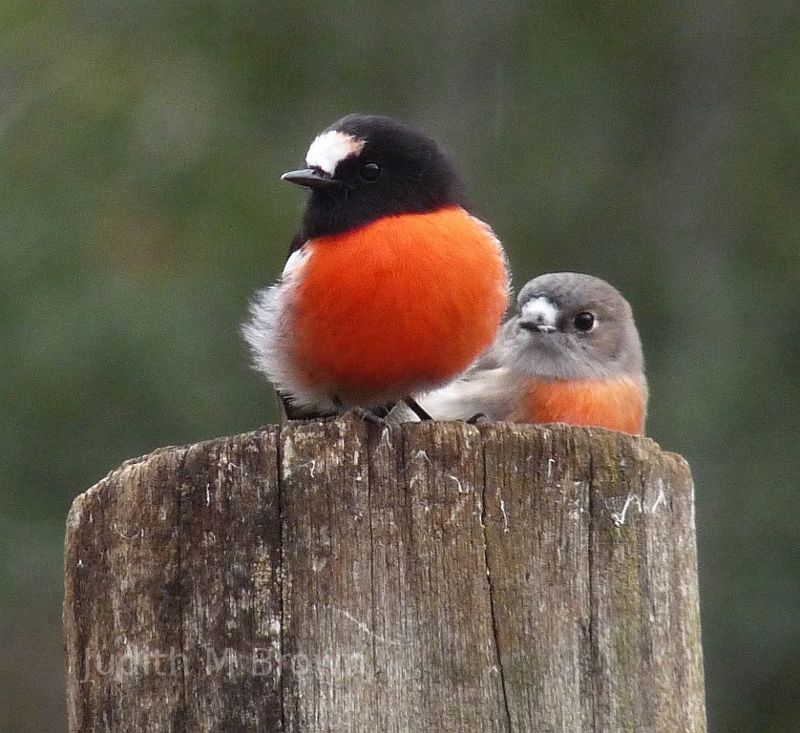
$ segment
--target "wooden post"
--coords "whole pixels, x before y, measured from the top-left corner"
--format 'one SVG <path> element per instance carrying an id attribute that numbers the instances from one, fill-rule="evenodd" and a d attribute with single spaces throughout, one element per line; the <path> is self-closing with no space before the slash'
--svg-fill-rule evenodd
<path id="1" fill-rule="evenodd" d="M 70 731 L 304 731 L 433 731 L 594 731 L 705 731 L 692 482 L 686 462 L 649 441 L 604 431 L 564 427 L 425 423 L 380 430 L 351 419 L 270 429 L 181 448 L 167 448 L 126 463 L 75 500 L 67 522 L 64 619 L 66 635 Z"/>

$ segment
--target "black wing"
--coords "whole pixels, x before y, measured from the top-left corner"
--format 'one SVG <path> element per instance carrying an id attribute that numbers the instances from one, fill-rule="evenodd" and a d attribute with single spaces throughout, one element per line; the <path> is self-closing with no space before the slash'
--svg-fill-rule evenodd
<path id="1" fill-rule="evenodd" d="M 291 420 L 312 420 L 325 419 L 338 416 L 338 411 L 322 411 L 309 407 L 300 407 L 292 403 L 288 395 L 276 390 L 276 395 L 278 399 L 278 405 L 282 425 Z"/>

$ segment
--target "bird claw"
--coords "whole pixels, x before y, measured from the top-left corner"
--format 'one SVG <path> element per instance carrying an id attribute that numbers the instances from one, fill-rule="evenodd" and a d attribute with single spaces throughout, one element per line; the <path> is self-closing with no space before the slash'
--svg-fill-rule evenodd
<path id="1" fill-rule="evenodd" d="M 354 407 L 349 410 L 349 412 L 366 422 L 381 428 L 385 428 L 389 425 L 389 421 L 384 417 L 378 414 L 373 410 L 361 407 Z"/>
<path id="2" fill-rule="evenodd" d="M 474 425 L 478 426 L 487 424 L 490 422 L 487 416 L 483 413 L 477 413 L 471 417 L 466 420 L 466 424 Z"/>

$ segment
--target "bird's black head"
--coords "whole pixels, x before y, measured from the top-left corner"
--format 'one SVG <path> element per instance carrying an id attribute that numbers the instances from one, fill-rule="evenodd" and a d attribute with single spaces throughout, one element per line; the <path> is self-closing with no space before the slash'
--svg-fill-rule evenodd
<path id="1" fill-rule="evenodd" d="M 307 237 L 330 235 L 358 228 L 387 215 L 430 212 L 452 204 L 467 207 L 462 185 L 448 158 L 435 142 L 418 131 L 388 117 L 352 113 L 333 124 L 313 140 L 306 157 L 307 168 L 285 174 L 282 179 L 312 189 L 305 215 L 303 234 Z"/>

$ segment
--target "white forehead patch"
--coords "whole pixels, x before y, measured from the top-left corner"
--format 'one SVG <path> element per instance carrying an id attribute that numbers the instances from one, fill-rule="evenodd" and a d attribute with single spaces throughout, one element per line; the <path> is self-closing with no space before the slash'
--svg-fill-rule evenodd
<path id="1" fill-rule="evenodd" d="M 364 146 L 365 141 L 354 137 L 346 133 L 334 130 L 329 130 L 318 135 L 311 144 L 306 156 L 307 166 L 320 168 L 330 175 L 334 174 L 337 164 L 346 158 L 358 155 Z"/>
<path id="2" fill-rule="evenodd" d="M 545 296 L 539 296 L 527 301 L 521 308 L 521 318 L 525 321 L 529 321 L 554 328 L 556 327 L 559 311 L 555 304 Z"/>

